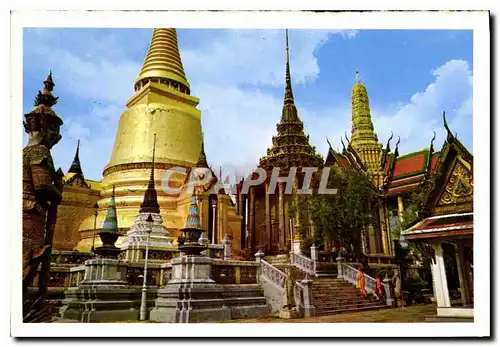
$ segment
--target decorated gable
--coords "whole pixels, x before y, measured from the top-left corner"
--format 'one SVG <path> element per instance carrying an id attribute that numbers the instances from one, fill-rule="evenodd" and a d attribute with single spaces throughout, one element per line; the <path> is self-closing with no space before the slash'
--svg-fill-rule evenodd
<path id="1" fill-rule="evenodd" d="M 436 169 L 434 187 L 429 193 L 426 203 L 426 209 L 434 215 L 473 212 L 473 157 L 463 145 L 453 136 L 449 134 L 441 152 L 441 159 Z"/>
<path id="2" fill-rule="evenodd" d="M 473 183 L 472 168 L 471 164 L 459 156 L 456 156 L 452 168 L 438 201 L 436 208 L 436 212 L 454 212 L 452 211 L 463 212 L 472 211 L 473 193 Z"/>

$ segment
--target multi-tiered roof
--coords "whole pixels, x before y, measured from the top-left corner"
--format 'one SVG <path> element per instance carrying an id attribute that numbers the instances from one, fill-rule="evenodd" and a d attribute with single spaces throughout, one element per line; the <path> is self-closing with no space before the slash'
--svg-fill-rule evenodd
<path id="1" fill-rule="evenodd" d="M 284 104 L 281 119 L 277 126 L 277 135 L 272 138 L 272 146 L 267 150 L 267 154 L 260 159 L 259 166 L 267 170 L 272 170 L 273 167 L 279 167 L 283 169 L 287 169 L 291 167 L 322 167 L 323 159 L 316 152 L 314 147 L 309 144 L 309 136 L 304 133 L 304 126 L 299 116 L 294 102 L 294 98 L 291 83 L 291 78 L 289 56 L 288 31 L 286 33 L 286 71 Z"/>

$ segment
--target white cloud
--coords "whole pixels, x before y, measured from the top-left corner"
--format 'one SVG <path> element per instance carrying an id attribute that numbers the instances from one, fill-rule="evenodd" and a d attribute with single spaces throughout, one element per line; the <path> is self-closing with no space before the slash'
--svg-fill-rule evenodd
<path id="1" fill-rule="evenodd" d="M 285 36 L 283 30 L 225 30 L 211 40 L 210 45 L 203 45 L 199 47 L 188 49 L 181 49 L 182 59 L 189 79 L 195 83 L 215 83 L 219 85 L 230 85 L 237 86 L 241 84 L 284 86 L 285 54 Z M 329 34 L 341 34 L 348 38 L 356 37 L 356 31 L 332 31 L 320 30 L 314 31 L 294 30 L 289 32 L 290 59 L 293 83 L 302 84 L 308 81 L 314 81 L 319 73 L 319 67 L 313 52 L 327 40 Z M 194 93 L 198 92 L 193 88 Z"/>
<path id="2" fill-rule="evenodd" d="M 269 146 L 281 114 L 284 95 L 272 93 L 268 87 L 283 87 L 285 68 L 284 32 L 276 30 L 249 31 L 243 30 L 227 30 L 211 36 L 210 41 L 188 46 L 180 42 L 181 54 L 193 95 L 199 97 L 208 162 L 214 167 L 230 165 L 237 168 L 239 175 L 253 168 Z M 83 40 L 79 48 L 86 53 L 81 55 L 70 49 L 52 47 L 42 39 L 38 47 L 30 47 L 29 54 L 53 67 L 57 88 L 69 92 L 79 100 L 80 113 L 65 116 L 64 139 L 54 149 L 54 160 L 67 170 L 73 157 L 77 138 L 81 139 L 81 162 L 86 176 L 92 179 L 100 179 L 102 170 L 109 160 L 120 115 L 125 110 L 125 102 L 133 93 L 133 85 L 142 63 L 143 53 L 140 59 L 132 58 L 125 51 L 130 44 L 126 39 L 110 36 L 104 40 Z M 447 111 L 450 127 L 461 136 L 472 129 L 472 73 L 466 61 L 452 60 L 431 71 L 434 80 L 424 91 L 414 94 L 410 100 L 395 100 L 397 107 L 389 106 L 372 110 L 374 125 L 380 141 L 385 143 L 391 131 L 402 137 L 400 153 L 428 147 L 433 130 L 443 129 L 439 116 L 443 110 Z M 327 155 L 326 136 L 335 148 L 341 149 L 340 138 L 347 131 L 350 137 L 350 99 L 339 105 L 323 105 L 319 108 L 301 107 L 301 100 L 296 100 L 299 114 L 310 137 L 310 143 L 316 146 L 318 154 Z M 315 52 L 332 34 L 341 35 L 346 39 L 356 38 L 358 31 L 309 31 L 291 30 L 290 35 L 292 82 L 296 85 L 314 81 L 320 72 Z M 436 149 L 444 137 L 444 131 L 437 131 Z M 146 47 L 148 38 L 144 37 Z"/>
<path id="3" fill-rule="evenodd" d="M 472 132 L 472 74 L 467 61 L 459 60 L 451 60 L 431 71 L 434 81 L 422 92 L 415 93 L 407 103 L 403 105 L 393 114 L 387 111 L 375 110 L 372 113 L 375 128 L 381 141 L 385 142 L 392 130 L 396 137 L 401 135 L 400 153 L 418 150 L 429 146 L 434 130 L 437 134 L 435 144 L 437 150 L 445 138 L 443 123 L 440 116 L 444 110 L 447 115 L 447 119 L 452 131 L 457 132 L 460 139 Z M 465 143 L 472 149 L 471 144 Z"/>
<path id="4" fill-rule="evenodd" d="M 269 86 L 285 86 L 285 39 L 283 30 L 227 30 L 211 40 L 209 45 L 183 50 L 181 42 L 181 53 L 185 69 L 191 84 L 192 93 L 200 98 L 200 107 L 205 137 L 205 148 L 209 163 L 216 167 L 220 165 L 236 167 L 237 174 L 243 174 L 256 167 L 260 157 L 266 154 L 266 149 L 271 146 L 272 136 L 276 134 L 276 125 L 280 120 L 283 103 L 283 94 L 276 95 L 258 88 Z M 292 81 L 294 85 L 307 83 L 316 79 L 319 73 L 319 67 L 314 53 L 327 39 L 330 34 L 341 34 L 347 39 L 357 36 L 357 31 L 305 31 L 295 30 L 289 32 Z M 337 137 L 336 126 L 337 122 L 334 117 L 325 117 L 326 111 L 307 110 L 300 107 L 300 101 L 296 100 L 298 105 L 299 115 L 305 124 L 305 131 L 310 135 L 311 145 L 318 144 L 318 153 L 324 155 L 327 151 L 325 136 L 330 133 Z"/>

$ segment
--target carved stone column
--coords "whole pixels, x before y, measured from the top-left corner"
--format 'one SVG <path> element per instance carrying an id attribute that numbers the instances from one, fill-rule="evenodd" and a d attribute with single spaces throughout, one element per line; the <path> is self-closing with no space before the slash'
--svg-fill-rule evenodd
<path id="1" fill-rule="evenodd" d="M 204 232 L 208 238 L 209 222 L 209 218 L 211 211 L 211 209 L 209 201 L 209 195 L 200 195 L 199 198 L 200 220 L 202 228 L 206 231 Z"/>
<path id="2" fill-rule="evenodd" d="M 292 251 L 297 254 L 301 253 L 300 247 L 301 249 L 301 231 L 302 225 L 301 218 L 301 214 L 299 210 L 299 200 L 297 192 L 298 184 L 297 179 L 294 183 L 293 192 L 293 199 L 295 207 L 295 215 L 293 216 L 295 223 L 293 232 L 294 236 L 292 242 L 293 242 L 293 246 Z"/>
<path id="3" fill-rule="evenodd" d="M 402 222 L 403 222 L 403 218 L 404 208 L 402 196 L 398 196 L 397 200 L 398 204 L 398 214 L 401 221 Z"/>
<path id="4" fill-rule="evenodd" d="M 285 223 L 283 210 L 284 206 L 283 200 L 284 190 L 284 183 L 279 181 L 278 186 L 279 189 L 278 194 L 278 211 L 279 233 L 279 247 L 282 248 L 285 244 Z"/>
<path id="5" fill-rule="evenodd" d="M 291 247 L 291 243 L 290 245 L 291 239 L 291 228 L 292 226 L 290 222 L 290 217 L 288 211 L 291 201 L 290 202 L 290 197 L 291 196 L 287 195 L 283 197 L 284 203 L 283 209 L 284 217 L 284 245 L 287 249 Z"/>
<path id="6" fill-rule="evenodd" d="M 313 304 L 312 289 L 312 285 L 313 281 L 310 279 L 306 278 L 301 281 L 301 282 L 304 287 L 303 293 L 304 305 L 304 317 L 311 317 L 315 316 L 315 307 Z"/>
<path id="7" fill-rule="evenodd" d="M 268 193 L 269 189 L 269 184 L 267 181 L 265 184 L 265 193 L 264 197 L 265 201 L 265 227 L 266 235 L 267 239 L 268 249 L 271 249 L 272 245 L 271 224 L 271 220 L 270 201 L 270 197 Z"/>
<path id="8" fill-rule="evenodd" d="M 380 226 L 382 242 L 382 250 L 384 255 L 390 255 L 390 250 L 388 246 L 388 240 L 387 225 L 385 222 L 385 216 L 384 211 L 385 205 L 381 205 L 380 207 L 379 205 L 379 214 Z"/>
<path id="9" fill-rule="evenodd" d="M 250 247 L 252 251 L 252 253 L 255 249 L 255 242 L 254 238 L 255 234 L 255 188 L 251 186 L 249 193 L 249 218 L 248 225 L 249 223 L 248 234 L 248 247 Z"/>
<path id="10" fill-rule="evenodd" d="M 435 256 L 433 260 L 433 264 L 431 265 L 434 290 L 434 294 L 437 302 L 437 307 L 451 307 L 448 288 L 442 247 L 441 243 L 432 243 L 430 244 L 435 254 Z"/>

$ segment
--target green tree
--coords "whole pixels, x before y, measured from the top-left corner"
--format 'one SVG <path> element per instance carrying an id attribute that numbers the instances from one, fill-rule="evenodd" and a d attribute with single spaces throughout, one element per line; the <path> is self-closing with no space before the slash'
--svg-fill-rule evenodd
<path id="1" fill-rule="evenodd" d="M 352 250 L 358 257 L 362 258 L 362 250 L 361 246 L 362 232 L 367 226 L 374 223 L 374 216 L 373 209 L 377 200 L 378 195 L 373 186 L 370 177 L 363 173 L 349 172 L 351 171 L 344 172 L 337 169 L 330 172 L 330 176 L 328 182 L 328 188 L 337 188 L 337 194 L 322 194 L 316 190 L 315 193 L 309 201 L 309 210 L 317 232 L 326 246 L 345 247 L 348 252 Z"/>

